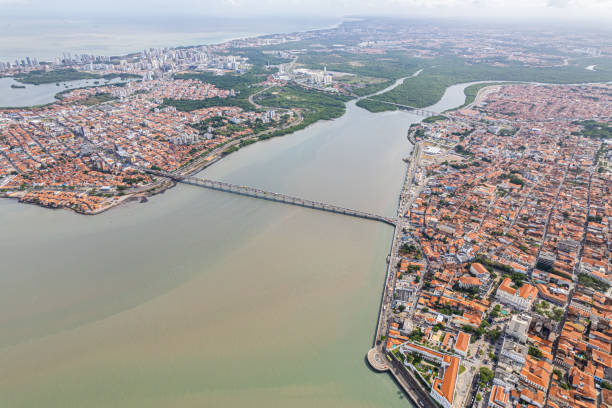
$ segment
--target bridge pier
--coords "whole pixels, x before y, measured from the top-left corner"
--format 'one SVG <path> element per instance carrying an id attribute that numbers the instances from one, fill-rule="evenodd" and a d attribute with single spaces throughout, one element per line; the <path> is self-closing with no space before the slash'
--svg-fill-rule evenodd
<path id="1" fill-rule="evenodd" d="M 250 197 L 269 200 L 304 207 L 340 214 L 376 221 L 395 226 L 395 220 L 374 214 L 362 212 L 324 203 L 267 191 L 243 186 L 239 186 L 224 182 L 197 178 L 196 177 L 175 175 L 175 174 L 147 169 L 140 169 L 152 175 L 168 178 L 175 181 L 200 187 L 212 189 Z"/>

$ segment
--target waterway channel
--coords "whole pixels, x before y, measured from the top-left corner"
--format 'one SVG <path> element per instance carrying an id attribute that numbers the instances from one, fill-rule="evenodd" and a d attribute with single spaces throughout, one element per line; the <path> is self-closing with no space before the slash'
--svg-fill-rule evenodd
<path id="1" fill-rule="evenodd" d="M 240 407 L 411 407 L 388 375 L 372 373 L 363 359 L 372 342 L 393 229 L 385 224 L 181 185 L 142 203 L 131 203 L 96 216 L 83 216 L 62 210 L 55 211 L 0 199 L 0 407 L 192 407 L 213 406 Z M 407 127 L 421 118 L 400 111 L 372 114 L 355 106 L 355 101 L 348 103 L 346 114 L 335 121 L 321 122 L 294 134 L 248 146 L 201 172 L 201 176 L 393 216 L 406 166 L 401 159 L 409 156 L 411 147 L 406 138 Z M 430 109 L 441 111 L 464 103 L 463 85 L 450 87 L 441 101 Z"/>

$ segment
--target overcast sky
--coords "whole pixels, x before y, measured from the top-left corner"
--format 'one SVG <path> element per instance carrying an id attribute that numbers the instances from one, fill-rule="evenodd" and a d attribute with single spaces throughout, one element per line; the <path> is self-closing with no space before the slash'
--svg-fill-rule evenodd
<path id="1" fill-rule="evenodd" d="M 165 13 L 163 12 L 210 15 L 223 15 L 230 12 L 235 17 L 258 15 L 289 14 L 334 17 L 352 15 L 388 15 L 401 16 L 427 15 L 444 16 L 547 17 L 555 19 L 580 18 L 596 18 L 601 19 L 612 18 L 612 0 L 198 0 L 108 0 L 100 1 L 78 0 L 0 0 L 0 12 L 13 12 L 85 14 L 96 13 L 113 14 L 141 12 L 147 14 Z"/>

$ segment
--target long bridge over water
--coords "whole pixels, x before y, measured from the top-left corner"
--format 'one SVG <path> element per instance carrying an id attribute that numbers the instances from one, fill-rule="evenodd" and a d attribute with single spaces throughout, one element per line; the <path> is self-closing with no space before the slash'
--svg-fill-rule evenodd
<path id="1" fill-rule="evenodd" d="M 382 216 L 372 213 L 351 209 L 325 203 L 268 191 L 246 186 L 241 186 L 229 183 L 190 176 L 186 176 L 165 172 L 146 169 L 141 169 L 150 174 L 171 179 L 177 182 L 230 193 L 277 202 L 344 215 L 381 222 L 394 226 L 396 225 L 396 219 Z"/>

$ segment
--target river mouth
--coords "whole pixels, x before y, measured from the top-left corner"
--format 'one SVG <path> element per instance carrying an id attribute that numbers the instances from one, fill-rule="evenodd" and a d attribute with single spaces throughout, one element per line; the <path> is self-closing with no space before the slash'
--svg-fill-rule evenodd
<path id="1" fill-rule="evenodd" d="M 9 407 L 53 407 L 78 406 L 99 407 L 200 406 L 204 405 L 397 407 L 406 405 L 389 376 L 373 375 L 363 363 L 363 355 L 371 346 L 392 232 L 388 225 L 187 186 L 179 186 L 142 204 L 130 204 L 90 218 L 63 211 L 53 211 L 4 200 L 0 201 L 0 252 L 4 266 L 0 276 L 0 402 Z M 408 156 L 411 148 L 405 136 L 409 125 L 420 118 L 405 112 L 368 113 L 349 102 L 346 115 L 334 121 L 321 122 L 292 135 L 250 145 L 202 172 L 207 177 L 392 216 L 406 167 L 401 159 Z M 459 93 L 444 97 L 449 105 L 460 105 Z"/>

